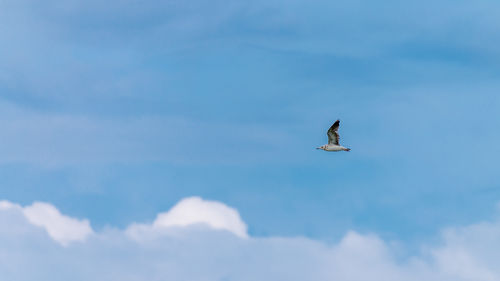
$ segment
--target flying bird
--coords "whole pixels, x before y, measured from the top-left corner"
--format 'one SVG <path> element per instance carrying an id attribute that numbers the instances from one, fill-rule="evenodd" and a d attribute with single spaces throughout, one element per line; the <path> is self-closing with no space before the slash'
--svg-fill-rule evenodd
<path id="1" fill-rule="evenodd" d="M 336 120 L 334 124 L 331 126 L 327 132 L 328 140 L 328 144 L 318 147 L 317 148 L 317 149 L 321 149 L 327 151 L 350 151 L 350 148 L 343 147 L 343 146 L 339 144 L 339 137 L 338 130 L 340 122 L 340 120 Z"/>

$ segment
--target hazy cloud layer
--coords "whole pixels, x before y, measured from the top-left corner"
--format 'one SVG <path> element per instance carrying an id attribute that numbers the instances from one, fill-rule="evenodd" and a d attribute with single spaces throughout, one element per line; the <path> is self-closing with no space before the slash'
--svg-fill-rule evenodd
<path id="1" fill-rule="evenodd" d="M 499 60 L 500 53 L 497 47 L 500 39 L 496 31 L 500 25 L 497 15 L 500 6 L 496 1 L 484 0 L 474 2 L 438 1 L 403 2 L 390 0 L 379 3 L 368 1 L 254 1 L 250 3 L 242 1 L 149 1 L 145 4 L 134 1 L 47 1 L 42 4 L 31 0 L 17 1 L 7 0 L 0 3 L 1 45 L 0 61 L 4 66 L 0 71 L 0 88 L 7 99 L 32 106 L 61 111 L 71 109 L 85 112 L 141 114 L 147 112 L 181 111 L 195 115 L 192 110 L 209 114 L 207 91 L 233 116 L 251 112 L 243 107 L 264 101 L 294 103 L 283 99 L 286 95 L 299 96 L 302 90 L 315 90 L 311 94 L 317 97 L 334 84 L 341 88 L 357 80 L 365 85 L 388 87 L 426 83 L 439 83 L 458 76 L 466 80 L 491 79 Z M 312 85 L 319 81 L 325 84 L 320 87 Z M 233 113 L 228 105 L 239 108 Z M 194 102 L 194 97 L 204 102 Z"/>
<path id="2" fill-rule="evenodd" d="M 461 280 L 480 281 L 500 280 L 499 252 L 500 222 L 483 222 L 465 227 L 448 228 L 439 235 L 439 244 L 424 246 L 418 255 L 400 257 L 399 253 L 404 246 L 384 241 L 372 234 L 362 234 L 350 231 L 337 243 L 329 244 L 304 238 L 260 237 L 240 238 L 238 232 L 217 230 L 212 224 L 213 219 L 198 220 L 199 224 L 186 226 L 182 223 L 155 230 L 156 234 L 144 233 L 140 240 L 129 236 L 129 232 L 111 228 L 89 235 L 85 241 L 75 241 L 63 248 L 59 243 L 59 238 L 50 234 L 50 228 L 31 221 L 19 206 L 2 200 L 0 204 L 0 273 L 2 277 L 12 281 L 29 280 L 126 280 L 330 280 L 344 281 L 365 280 L 402 280 L 457 281 Z M 214 217 L 238 215 L 237 211 L 219 202 L 205 201 L 199 198 L 189 198 L 180 202 L 167 213 L 173 216 L 203 208 L 209 213 L 218 213 Z M 34 204 L 50 210 L 65 218 L 61 223 L 69 225 L 79 220 L 61 215 L 52 205 L 45 203 Z M 47 212 L 39 212 L 38 216 L 45 216 Z"/>

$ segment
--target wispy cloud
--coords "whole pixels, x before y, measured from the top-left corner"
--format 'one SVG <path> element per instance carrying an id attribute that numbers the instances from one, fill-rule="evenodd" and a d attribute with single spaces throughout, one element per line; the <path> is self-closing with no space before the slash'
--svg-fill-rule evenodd
<path id="1" fill-rule="evenodd" d="M 17 163 L 32 164 L 44 166 L 61 166 L 91 163 L 141 163 L 155 161 L 161 161 L 169 163 L 198 163 L 202 162 L 219 163 L 235 163 L 260 159 L 266 159 L 272 161 L 273 157 L 266 153 L 272 148 L 282 151 L 277 145 L 279 140 L 289 138 L 285 130 L 274 130 L 270 126 L 255 124 L 238 124 L 234 122 L 216 122 L 194 121 L 182 117 L 150 115 L 125 118 L 116 118 L 60 113 L 50 113 L 28 109 L 11 104 L 0 102 L 0 124 L 3 129 L 0 133 L 1 140 L 0 153 L 4 154 L 0 160 L 2 164 Z M 261 153 L 255 153 L 254 148 L 261 149 Z M 221 143 L 220 139 L 225 139 L 225 144 Z"/>

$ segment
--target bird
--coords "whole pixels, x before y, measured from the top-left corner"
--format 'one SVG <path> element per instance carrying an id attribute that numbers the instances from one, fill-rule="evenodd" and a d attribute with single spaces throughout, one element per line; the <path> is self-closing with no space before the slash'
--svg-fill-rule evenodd
<path id="1" fill-rule="evenodd" d="M 316 149 L 320 149 L 326 151 L 335 151 L 333 152 L 342 151 L 350 151 L 351 149 L 343 146 L 339 144 L 339 137 L 338 130 L 340 122 L 340 120 L 336 120 L 332 126 L 331 126 L 327 132 L 328 140 L 328 144 L 326 144 L 316 148 Z"/>

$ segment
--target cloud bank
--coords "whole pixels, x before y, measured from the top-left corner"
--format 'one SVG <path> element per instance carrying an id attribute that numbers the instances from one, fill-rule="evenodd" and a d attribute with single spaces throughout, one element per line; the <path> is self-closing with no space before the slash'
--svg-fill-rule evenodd
<path id="1" fill-rule="evenodd" d="M 366 280 L 466 280 L 483 281 L 500 280 L 500 221 L 478 223 L 470 226 L 444 229 L 438 237 L 439 244 L 422 246 L 418 254 L 404 257 L 400 255 L 401 246 L 384 240 L 373 234 L 361 234 L 350 230 L 338 243 L 329 244 L 305 238 L 269 237 L 248 237 L 246 226 L 236 210 L 219 202 L 203 200 L 197 196 L 182 200 L 166 213 L 162 213 L 150 224 L 133 224 L 124 230 L 110 228 L 93 232 L 87 220 L 75 219 L 62 214 L 49 203 L 38 203 L 25 207 L 6 201 L 0 201 L 0 275 L 9 280 L 230 280 L 334 280 L 343 281 Z"/>

